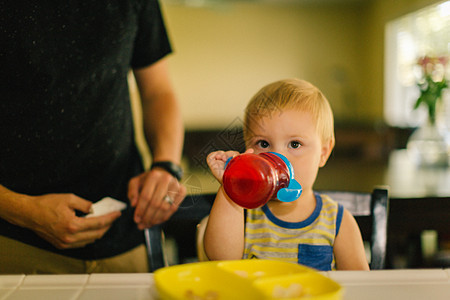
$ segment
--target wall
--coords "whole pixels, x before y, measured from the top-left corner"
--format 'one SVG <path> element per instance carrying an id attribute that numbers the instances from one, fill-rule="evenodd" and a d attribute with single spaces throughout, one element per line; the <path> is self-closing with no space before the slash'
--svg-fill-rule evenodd
<path id="1" fill-rule="evenodd" d="M 373 119 L 370 109 L 366 108 L 363 97 L 364 85 L 360 74 L 365 70 L 362 52 L 365 41 L 361 29 L 363 9 L 359 6 L 311 6 L 275 5 L 256 3 L 236 3 L 219 7 L 191 7 L 165 3 L 163 9 L 168 29 L 175 51 L 169 62 L 175 86 L 181 102 L 187 129 L 210 128 L 224 128 L 241 117 L 246 103 L 254 93 L 264 85 L 272 81 L 289 77 L 295 77 L 307 79 L 318 86 L 330 100 L 338 119 Z"/>

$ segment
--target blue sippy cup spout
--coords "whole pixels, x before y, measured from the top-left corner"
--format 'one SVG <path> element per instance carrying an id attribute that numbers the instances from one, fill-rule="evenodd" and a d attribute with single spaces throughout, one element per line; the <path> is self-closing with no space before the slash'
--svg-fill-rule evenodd
<path id="1" fill-rule="evenodd" d="M 289 171 L 290 178 L 288 187 L 286 188 L 281 188 L 277 193 L 277 197 L 280 201 L 287 202 L 291 202 L 299 198 L 302 192 L 302 187 L 299 182 L 295 179 L 294 170 L 292 165 L 287 158 L 283 155 L 279 153 L 273 152 L 269 152 L 276 155 L 281 158 L 286 165 Z"/>

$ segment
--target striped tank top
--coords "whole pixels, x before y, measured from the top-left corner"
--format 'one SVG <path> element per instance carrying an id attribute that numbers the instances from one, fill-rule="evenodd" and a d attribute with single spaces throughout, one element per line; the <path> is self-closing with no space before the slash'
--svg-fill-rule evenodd
<path id="1" fill-rule="evenodd" d="M 320 195 L 315 193 L 316 205 L 314 212 L 305 220 L 300 222 L 289 222 L 283 221 L 274 216 L 267 206 L 267 204 L 260 208 L 248 210 L 246 214 L 244 259 L 250 258 L 271 259 L 287 261 L 304 265 L 323 271 L 335 269 L 335 264 L 333 252 L 334 241 L 339 229 L 341 223 L 343 212 L 343 207 L 326 195 Z"/>

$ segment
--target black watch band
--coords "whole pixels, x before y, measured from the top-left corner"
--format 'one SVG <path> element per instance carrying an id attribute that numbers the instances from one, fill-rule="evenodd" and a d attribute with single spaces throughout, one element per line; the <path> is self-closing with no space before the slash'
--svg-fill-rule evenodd
<path id="1" fill-rule="evenodd" d="M 183 175 L 183 172 L 182 167 L 170 161 L 158 161 L 153 163 L 152 162 L 151 169 L 152 169 L 156 167 L 163 169 L 169 173 L 173 176 L 179 181 L 180 181 Z"/>

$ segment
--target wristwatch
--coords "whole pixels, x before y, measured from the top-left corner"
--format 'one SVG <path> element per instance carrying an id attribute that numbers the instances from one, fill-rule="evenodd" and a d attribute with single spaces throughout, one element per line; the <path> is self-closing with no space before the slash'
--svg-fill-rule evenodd
<path id="1" fill-rule="evenodd" d="M 156 167 L 160 168 L 171 174 L 173 176 L 179 181 L 180 181 L 183 175 L 183 172 L 182 167 L 170 161 L 158 161 L 153 163 L 152 162 L 151 169 L 152 169 Z"/>

